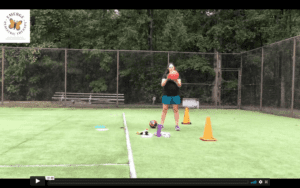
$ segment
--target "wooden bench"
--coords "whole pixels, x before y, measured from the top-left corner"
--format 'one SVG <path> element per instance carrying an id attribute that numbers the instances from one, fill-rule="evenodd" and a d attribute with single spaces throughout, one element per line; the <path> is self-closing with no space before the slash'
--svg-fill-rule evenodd
<path id="1" fill-rule="evenodd" d="M 117 104 L 117 99 L 119 104 L 124 104 L 124 94 L 118 94 L 118 100 L 117 98 L 117 94 L 105 93 L 76 93 L 66 92 L 66 101 L 71 101 L 74 105 L 76 101 L 77 102 L 81 103 L 83 102 L 87 104 Z M 55 92 L 54 97 L 52 97 L 52 99 L 57 101 L 57 100 L 62 102 L 65 101 L 65 92 Z"/>

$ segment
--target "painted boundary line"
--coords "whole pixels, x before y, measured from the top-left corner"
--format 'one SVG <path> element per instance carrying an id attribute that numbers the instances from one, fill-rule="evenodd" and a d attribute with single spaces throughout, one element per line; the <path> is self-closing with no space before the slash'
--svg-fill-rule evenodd
<path id="1" fill-rule="evenodd" d="M 129 134 L 126 121 L 125 114 L 123 111 L 123 122 L 125 127 L 126 137 L 127 146 L 128 152 L 129 165 L 130 169 L 130 178 L 137 178 L 136 173 L 135 166 L 134 164 L 132 151 L 129 137 Z"/>
<path id="2" fill-rule="evenodd" d="M 113 165 L 123 165 L 127 166 L 130 164 L 63 164 L 61 165 L 0 165 L 0 169 L 2 167 L 70 167 L 85 166 L 98 166 Z"/>

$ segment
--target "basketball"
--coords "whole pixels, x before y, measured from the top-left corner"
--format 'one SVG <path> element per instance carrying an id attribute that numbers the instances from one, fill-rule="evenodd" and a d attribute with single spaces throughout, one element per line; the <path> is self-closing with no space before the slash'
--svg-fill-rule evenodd
<path id="1" fill-rule="evenodd" d="M 157 126 L 157 121 L 155 120 L 151 120 L 149 123 L 150 127 L 153 129 L 155 129 Z"/>
<path id="2" fill-rule="evenodd" d="M 178 79 L 179 78 L 179 74 L 177 72 L 173 73 L 171 75 L 171 72 L 168 76 L 169 79 Z"/>

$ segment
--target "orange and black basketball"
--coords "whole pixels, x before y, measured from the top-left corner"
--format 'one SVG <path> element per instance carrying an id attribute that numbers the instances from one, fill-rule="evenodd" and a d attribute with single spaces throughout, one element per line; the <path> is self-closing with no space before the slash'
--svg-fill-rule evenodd
<path id="1" fill-rule="evenodd" d="M 157 121 L 155 120 L 151 120 L 149 123 L 150 127 L 153 129 L 155 129 L 157 126 Z"/>

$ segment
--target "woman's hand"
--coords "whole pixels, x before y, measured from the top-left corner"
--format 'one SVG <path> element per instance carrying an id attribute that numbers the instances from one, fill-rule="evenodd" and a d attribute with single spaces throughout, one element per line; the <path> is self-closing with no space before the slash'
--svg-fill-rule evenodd
<path id="1" fill-rule="evenodd" d="M 176 79 L 175 81 L 180 88 L 181 86 L 181 79 Z"/>
<path id="2" fill-rule="evenodd" d="M 167 81 L 167 79 L 162 79 L 161 87 L 162 85 L 162 87 L 165 86 L 165 85 Z"/>

